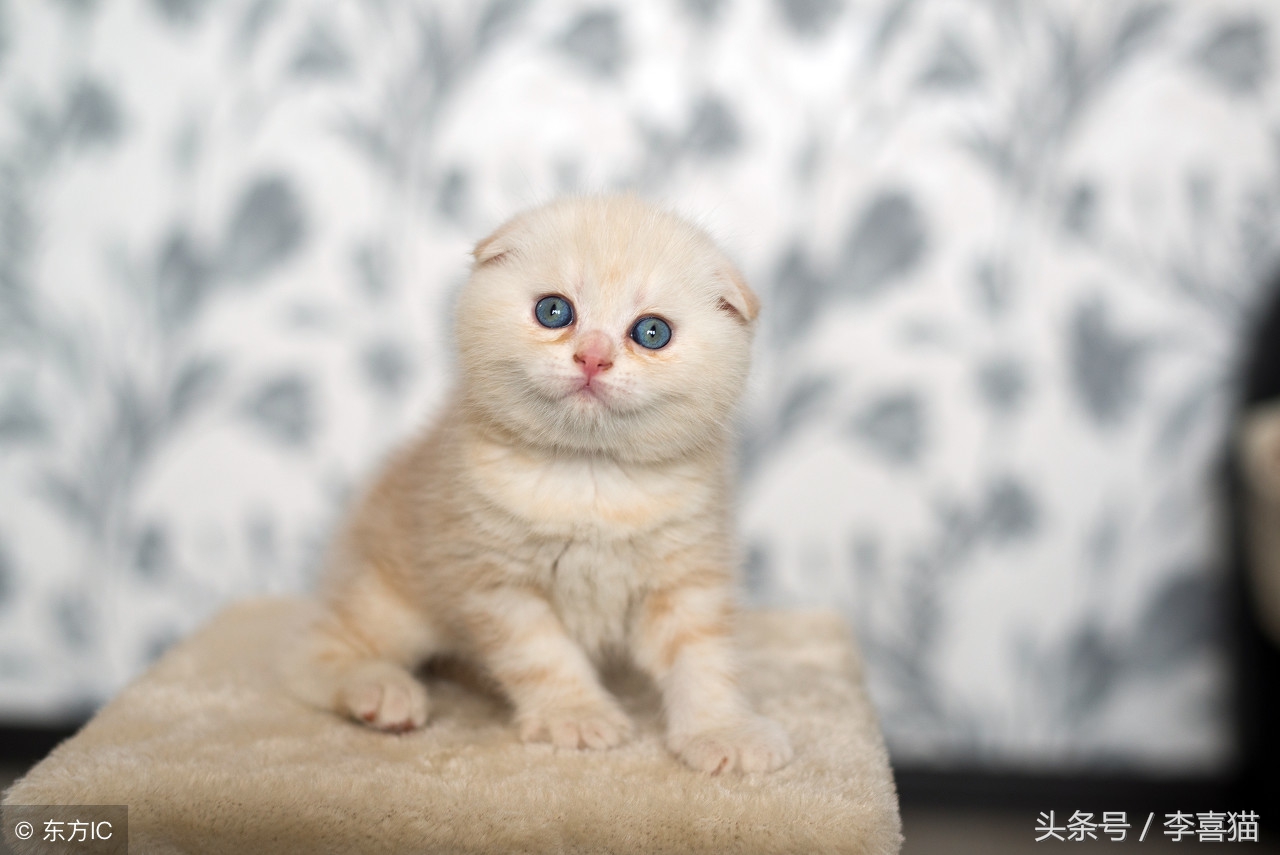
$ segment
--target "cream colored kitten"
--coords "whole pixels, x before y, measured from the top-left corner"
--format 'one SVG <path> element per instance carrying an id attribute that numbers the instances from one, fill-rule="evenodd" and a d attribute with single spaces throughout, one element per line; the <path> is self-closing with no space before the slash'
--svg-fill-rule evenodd
<path id="1" fill-rule="evenodd" d="M 654 678 L 663 695 L 669 748 L 686 763 L 705 772 L 774 770 L 792 757 L 788 739 L 777 725 L 752 713 L 736 684 L 731 646 L 734 582 L 729 486 L 731 417 L 746 379 L 757 299 L 703 231 L 632 198 L 591 198 L 559 202 L 515 217 L 475 247 L 473 272 L 456 308 L 460 376 L 453 395 L 431 430 L 390 459 L 346 524 L 334 550 L 324 595 L 326 610 L 290 672 L 297 692 L 311 702 L 391 732 L 421 727 L 428 719 L 428 693 L 410 669 L 433 654 L 460 655 L 482 664 L 511 699 L 520 738 L 570 748 L 609 748 L 629 738 L 631 722 L 598 680 L 596 664 L 622 652 Z"/>

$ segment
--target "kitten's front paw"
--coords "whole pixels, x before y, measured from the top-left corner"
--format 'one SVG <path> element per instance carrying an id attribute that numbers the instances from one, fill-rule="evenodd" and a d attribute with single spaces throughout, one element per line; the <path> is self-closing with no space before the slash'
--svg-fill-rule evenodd
<path id="1" fill-rule="evenodd" d="M 595 704 L 551 709 L 519 716 L 517 720 L 519 735 L 523 742 L 549 742 L 560 748 L 608 749 L 629 740 L 632 733 L 632 723 L 625 713 L 612 703 Z"/>
<path id="2" fill-rule="evenodd" d="M 684 734 L 673 734 L 668 736 L 668 746 L 687 766 L 713 775 L 736 769 L 746 772 L 772 771 L 788 763 L 793 755 L 788 737 L 779 725 L 767 718 L 753 717 L 736 724 Z"/>
<path id="3" fill-rule="evenodd" d="M 387 667 L 354 674 L 346 680 L 339 693 L 340 711 L 374 728 L 390 732 L 403 733 L 425 725 L 428 713 L 428 700 L 425 688 L 419 681 L 406 671 L 397 668 Z"/>

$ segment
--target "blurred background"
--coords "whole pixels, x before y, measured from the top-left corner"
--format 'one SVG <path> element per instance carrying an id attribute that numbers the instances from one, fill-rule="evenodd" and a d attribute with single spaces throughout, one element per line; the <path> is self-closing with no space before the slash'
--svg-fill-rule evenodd
<path id="1" fill-rule="evenodd" d="M 852 621 L 906 800 L 964 792 L 997 801 L 1030 781 L 1233 782 L 1253 749 L 1241 686 L 1266 687 L 1241 605 L 1224 462 L 1280 251 L 1280 5 L 1263 0 L 1181 2 L 1069 0 L 591 0 L 316 0 L 0 0 L 0 717 L 11 753 L 75 725 L 176 640 L 234 598 L 307 589 L 342 504 L 387 449 L 428 417 L 450 382 L 450 296 L 467 273 L 469 246 L 513 212 L 559 194 L 630 188 L 699 220 L 727 246 L 765 302 L 752 390 L 742 423 L 740 511 L 746 595 L 758 605 L 833 605 Z M 1261 810 L 1262 805 L 1218 801 L 1198 809 Z M 1018 782 L 983 791 L 973 780 Z"/>

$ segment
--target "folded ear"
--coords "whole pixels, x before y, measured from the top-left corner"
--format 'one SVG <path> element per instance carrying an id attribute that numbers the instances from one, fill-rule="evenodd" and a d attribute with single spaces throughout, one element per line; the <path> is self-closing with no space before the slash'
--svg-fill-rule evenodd
<path id="1" fill-rule="evenodd" d="M 727 263 L 721 267 L 718 276 L 721 283 L 720 304 L 721 308 L 736 315 L 745 323 L 751 323 L 757 318 L 760 308 L 760 303 L 758 298 L 747 284 L 744 277 L 733 265 Z"/>
<path id="2" fill-rule="evenodd" d="M 472 253 L 477 267 L 490 263 L 498 261 L 514 249 L 513 237 L 518 225 L 518 218 L 514 218 L 502 224 L 491 234 L 477 243 Z"/>

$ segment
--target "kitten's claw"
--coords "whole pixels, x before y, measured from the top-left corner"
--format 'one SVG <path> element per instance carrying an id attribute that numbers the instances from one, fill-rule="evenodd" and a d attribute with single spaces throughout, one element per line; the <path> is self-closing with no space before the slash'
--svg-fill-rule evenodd
<path id="1" fill-rule="evenodd" d="M 714 775 L 736 769 L 746 772 L 772 771 L 788 763 L 794 757 L 788 737 L 781 727 L 771 720 L 761 717 L 753 717 L 736 724 L 680 735 L 673 734 L 668 737 L 668 746 L 683 762 L 694 769 Z"/>
<path id="2" fill-rule="evenodd" d="M 377 676 L 369 675 L 355 676 L 340 691 L 340 703 L 344 712 L 376 729 L 398 733 L 406 732 L 425 725 L 428 711 L 428 699 L 424 687 L 408 673 L 399 674 L 388 671 Z"/>
<path id="3" fill-rule="evenodd" d="M 519 735 L 523 742 L 549 742 L 559 748 L 583 748 L 599 750 L 614 747 L 628 740 L 632 733 L 632 723 L 625 713 L 611 703 L 589 706 L 551 710 L 544 713 L 523 715 L 518 721 Z"/>

